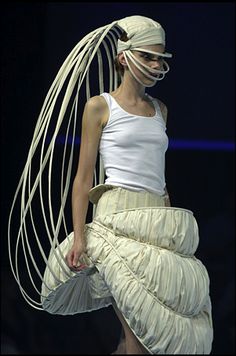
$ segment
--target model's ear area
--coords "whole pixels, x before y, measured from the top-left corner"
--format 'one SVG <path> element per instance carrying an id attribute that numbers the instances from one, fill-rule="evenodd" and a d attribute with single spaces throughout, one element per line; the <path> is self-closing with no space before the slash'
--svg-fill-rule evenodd
<path id="1" fill-rule="evenodd" d="M 125 67 L 127 66 L 127 63 L 124 55 L 122 51 L 118 56 L 118 59 L 120 64 Z"/>

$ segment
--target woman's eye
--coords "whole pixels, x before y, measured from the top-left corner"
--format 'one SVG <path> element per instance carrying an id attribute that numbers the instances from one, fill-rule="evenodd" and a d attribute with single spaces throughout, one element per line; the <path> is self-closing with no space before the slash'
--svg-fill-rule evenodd
<path id="1" fill-rule="evenodd" d="M 144 56 L 144 60 L 145 59 L 150 61 L 155 60 L 154 58 L 147 54 L 144 54 L 143 58 Z"/>
<path id="2" fill-rule="evenodd" d="M 155 61 L 162 62 L 163 61 L 163 57 L 160 57 L 162 56 L 155 58 L 157 57 L 153 57 L 148 54 L 144 54 L 143 57 L 145 60 L 151 61 Z"/>
<path id="3" fill-rule="evenodd" d="M 154 59 L 147 54 L 144 54 L 144 58 L 150 61 L 151 61 L 153 60 Z"/>

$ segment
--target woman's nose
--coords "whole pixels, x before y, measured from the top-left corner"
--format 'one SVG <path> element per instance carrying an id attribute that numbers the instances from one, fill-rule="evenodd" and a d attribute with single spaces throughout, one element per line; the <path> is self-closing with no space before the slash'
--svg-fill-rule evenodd
<path id="1" fill-rule="evenodd" d="M 160 60 L 158 58 L 157 60 L 153 60 L 151 66 L 152 69 L 159 69 L 161 66 L 162 65 Z"/>

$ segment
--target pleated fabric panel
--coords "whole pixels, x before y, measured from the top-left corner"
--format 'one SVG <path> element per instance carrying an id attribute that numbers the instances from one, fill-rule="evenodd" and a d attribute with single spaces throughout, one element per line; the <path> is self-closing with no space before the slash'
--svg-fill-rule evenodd
<path id="1" fill-rule="evenodd" d="M 55 279 L 47 268 L 45 272 L 45 282 L 50 288 L 43 287 L 43 307 L 51 313 L 66 314 L 72 314 L 101 308 L 111 304 L 113 298 L 133 332 L 151 354 L 210 354 L 213 335 L 211 311 L 211 303 L 209 295 L 209 279 L 207 271 L 201 261 L 194 256 L 199 240 L 197 223 L 191 211 L 184 209 L 172 207 L 164 207 L 162 198 L 146 192 L 140 193 L 128 191 L 121 188 L 115 188 L 105 192 L 98 201 L 95 218 L 91 224 L 86 225 L 85 234 L 87 241 L 87 253 L 80 261 L 88 265 L 87 271 L 76 274 L 70 271 L 70 275 L 66 277 L 60 269 L 55 272 L 61 282 Z M 70 236 L 70 243 L 64 241 L 63 252 L 65 255 L 70 247 L 73 237 L 73 232 Z M 56 264 L 56 260 L 51 258 L 50 263 Z"/>

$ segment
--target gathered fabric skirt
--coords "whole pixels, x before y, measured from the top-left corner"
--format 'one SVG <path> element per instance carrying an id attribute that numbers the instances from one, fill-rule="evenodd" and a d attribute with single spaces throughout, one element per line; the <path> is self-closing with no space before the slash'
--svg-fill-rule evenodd
<path id="1" fill-rule="evenodd" d="M 201 261 L 194 256 L 199 242 L 198 225 L 192 212 L 186 209 L 165 206 L 164 198 L 153 193 L 131 191 L 123 188 L 105 185 L 99 185 L 90 191 L 90 199 L 96 206 L 96 212 L 93 221 L 85 226 L 85 235 L 87 247 L 86 253 L 81 256 L 80 263 L 86 263 L 87 269 L 76 273 L 67 268 L 65 257 L 73 243 L 73 232 L 55 249 L 51 251 L 43 278 L 41 300 L 43 308 L 50 313 L 66 315 L 91 311 L 111 305 L 114 301 L 134 334 L 150 354 L 210 354 L 212 345 L 213 335 L 208 273 Z"/>

